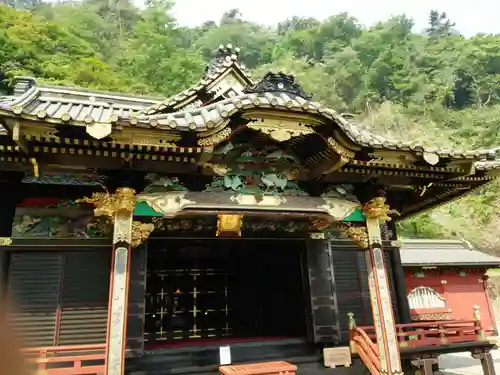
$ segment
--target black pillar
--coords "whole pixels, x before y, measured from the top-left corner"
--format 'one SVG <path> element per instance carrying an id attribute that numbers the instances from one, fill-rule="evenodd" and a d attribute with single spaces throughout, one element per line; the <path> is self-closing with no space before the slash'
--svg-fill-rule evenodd
<path id="1" fill-rule="evenodd" d="M 10 237 L 12 232 L 12 226 L 15 214 L 16 206 L 18 201 L 22 195 L 22 186 L 20 182 L 23 175 L 22 173 L 10 173 L 2 172 L 0 175 L 0 237 Z M 2 297 L 6 289 L 9 261 L 9 253 L 4 246 L 3 248 L 0 248 L 0 298 Z"/>
<path id="2" fill-rule="evenodd" d="M 310 298 L 312 334 L 314 342 L 328 345 L 339 344 L 341 337 L 339 314 L 337 300 L 331 247 L 329 241 L 323 239 L 307 240 L 307 248 L 306 252 L 308 271 L 308 275 Z"/>
<path id="3" fill-rule="evenodd" d="M 397 307 L 399 312 L 400 322 L 401 324 L 411 323 L 411 316 L 409 302 L 407 296 L 407 291 L 404 270 L 401 258 L 400 249 L 398 248 L 391 248 L 390 255 L 394 280 L 394 285 L 397 302 Z M 391 240 L 397 240 L 396 227 L 395 223 L 391 221 L 386 224 L 392 234 Z"/>
<path id="4" fill-rule="evenodd" d="M 393 273 L 394 275 L 394 283 L 395 291 L 397 299 L 397 305 L 399 313 L 400 321 L 403 324 L 411 322 L 411 317 L 409 304 L 406 291 L 406 285 L 404 271 L 403 267 L 399 248 L 394 248 L 390 250 Z"/>

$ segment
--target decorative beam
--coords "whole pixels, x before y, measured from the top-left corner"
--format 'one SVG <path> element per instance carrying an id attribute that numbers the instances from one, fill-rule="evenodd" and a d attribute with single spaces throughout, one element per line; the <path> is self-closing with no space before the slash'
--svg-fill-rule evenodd
<path id="1" fill-rule="evenodd" d="M 369 245 L 369 249 L 365 251 L 365 256 L 368 278 L 371 302 L 376 333 L 378 350 L 380 359 L 382 374 L 397 375 L 402 374 L 402 368 L 394 318 L 386 268 L 382 246 L 381 229 L 381 224 L 390 219 L 389 214 L 393 213 L 385 202 L 385 197 L 376 197 L 367 202 L 363 207 L 363 211 L 365 215 Z"/>
<path id="2" fill-rule="evenodd" d="M 114 194 L 107 193 L 94 193 L 92 197 L 80 199 L 76 203 L 89 203 L 94 205 L 94 216 L 103 216 L 109 219 L 113 224 L 113 248 L 110 283 L 110 295 L 108 311 L 108 320 L 106 344 L 105 375 L 123 375 L 125 366 L 126 335 L 127 323 L 127 307 L 129 287 L 129 278 L 131 254 L 132 248 L 139 245 L 142 241 L 146 240 L 154 228 L 153 224 L 145 224 L 133 221 L 133 213 L 136 203 L 136 197 L 135 190 L 130 188 L 118 188 Z"/>

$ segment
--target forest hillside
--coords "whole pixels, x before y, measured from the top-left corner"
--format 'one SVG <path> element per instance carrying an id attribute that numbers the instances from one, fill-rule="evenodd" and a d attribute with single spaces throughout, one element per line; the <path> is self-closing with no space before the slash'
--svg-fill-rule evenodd
<path id="1" fill-rule="evenodd" d="M 0 31 L 0 94 L 9 92 L 11 79 L 17 75 L 35 76 L 44 83 L 74 85 L 103 90 L 169 96 L 181 90 L 199 78 L 206 63 L 221 43 L 241 47 L 241 58 L 256 77 L 270 70 L 294 74 L 307 91 L 314 93 L 314 99 L 341 112 L 352 112 L 360 123 L 376 132 L 397 138 L 410 139 L 445 148 L 461 147 L 466 149 L 500 145 L 500 35 L 478 35 L 468 38 L 459 34 L 460 25 L 456 25 L 443 13 L 430 9 L 427 30 L 413 30 L 413 20 L 403 15 L 384 20 L 372 27 L 366 27 L 348 14 L 338 14 L 323 20 L 298 17 L 282 21 L 275 29 L 246 21 L 237 9 L 228 10 L 220 19 L 209 20 L 197 28 L 180 27 L 171 15 L 172 2 L 165 0 L 149 0 L 144 8 L 139 9 L 126 0 L 85 0 L 76 2 L 44 3 L 37 0 L 0 0 Z M 466 238 L 480 248 L 500 255 L 500 212 L 497 207 L 500 199 L 500 184 L 495 182 L 482 190 L 449 204 L 399 223 L 400 233 L 407 237 Z"/>

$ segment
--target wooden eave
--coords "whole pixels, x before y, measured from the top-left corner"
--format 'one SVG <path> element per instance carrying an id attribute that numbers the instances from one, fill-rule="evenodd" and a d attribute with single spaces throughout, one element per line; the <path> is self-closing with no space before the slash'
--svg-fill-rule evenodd
<path id="1" fill-rule="evenodd" d="M 140 149 L 157 151 L 164 154 L 168 149 L 211 148 L 231 137 L 234 130 L 231 126 L 233 118 L 244 118 L 248 121 L 255 119 L 263 121 L 271 120 L 306 125 L 319 140 L 328 143 L 338 143 L 310 162 L 310 166 L 327 162 L 332 154 L 339 153 L 339 147 L 351 154 L 347 166 L 351 167 L 354 174 L 360 170 L 363 174 L 368 170 L 398 170 L 419 172 L 422 178 L 429 177 L 439 180 L 469 175 L 475 160 L 490 158 L 492 153 L 488 150 L 469 152 L 429 150 L 422 147 L 390 141 L 360 128 L 334 111 L 319 104 L 289 93 L 268 92 L 257 94 L 245 94 L 198 109 L 169 114 L 149 115 L 137 115 L 131 111 L 120 117 L 111 110 L 125 111 L 116 104 L 105 108 L 103 101 L 91 100 L 75 103 L 64 97 L 58 102 L 48 101 L 46 96 L 39 96 L 42 91 L 33 86 L 22 98 L 0 106 L 0 118 L 12 135 L 15 123 L 21 126 L 20 134 L 29 142 L 61 143 L 54 134 L 55 125 L 76 126 L 81 129 L 102 124 L 110 124 L 111 132 L 107 141 L 92 139 L 74 139 L 68 144 L 99 148 L 101 143 L 110 144 L 117 150 Z M 422 161 L 423 153 L 432 153 L 445 162 L 433 166 Z M 187 134 L 194 134 L 191 142 L 180 147 L 175 144 Z M 378 160 L 384 153 L 401 161 L 390 163 Z M 304 136 L 295 137 L 290 142 L 299 143 Z M 72 116 L 66 111 L 77 106 Z M 360 152 L 366 156 L 360 159 L 355 155 Z M 105 111 L 108 116 L 105 122 L 103 117 Z M 494 166 L 487 169 L 490 174 Z M 416 165 L 419 160 L 422 165 Z"/>

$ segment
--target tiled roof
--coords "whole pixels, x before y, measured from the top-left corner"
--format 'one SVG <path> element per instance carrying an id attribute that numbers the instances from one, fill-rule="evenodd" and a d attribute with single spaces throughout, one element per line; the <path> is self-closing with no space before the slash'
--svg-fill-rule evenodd
<path id="1" fill-rule="evenodd" d="M 383 149 L 404 150 L 419 152 L 433 152 L 442 157 L 475 158 L 490 158 L 494 155 L 488 150 L 467 152 L 455 150 L 442 150 L 425 148 L 421 145 L 407 142 L 401 142 L 377 135 L 369 131 L 333 110 L 320 104 L 289 93 L 272 92 L 243 94 L 200 108 L 167 114 L 141 115 L 140 111 L 159 103 L 158 99 L 58 86 L 40 86 L 34 85 L 22 96 L 6 101 L 0 102 L 0 112 L 8 112 L 28 118 L 39 119 L 55 123 L 66 122 L 81 125 L 102 122 L 118 122 L 137 126 L 180 131 L 205 131 L 218 126 L 235 113 L 254 108 L 273 109 L 319 116 L 326 120 L 334 121 L 352 141 L 361 146 Z"/>
<path id="2" fill-rule="evenodd" d="M 500 258 L 472 249 L 470 245 L 465 241 L 453 240 L 426 240 L 409 239 L 402 240 L 401 255 L 403 266 L 475 266 L 500 267 Z"/>
<path id="3" fill-rule="evenodd" d="M 71 122 L 83 124 L 89 122 L 108 122 L 115 121 L 120 117 L 129 118 L 141 110 L 159 102 L 159 99 L 106 92 L 59 86 L 40 86 L 34 85 L 21 96 L 14 97 L 10 100 L 0 101 L 0 110 L 11 112 L 18 115 L 48 120 L 50 122 Z"/>

